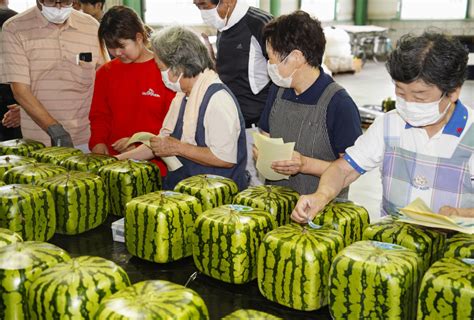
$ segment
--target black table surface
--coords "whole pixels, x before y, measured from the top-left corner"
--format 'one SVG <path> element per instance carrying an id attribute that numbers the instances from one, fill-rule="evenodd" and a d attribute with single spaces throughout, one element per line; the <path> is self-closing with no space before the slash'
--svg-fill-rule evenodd
<path id="1" fill-rule="evenodd" d="M 167 280 L 178 284 L 185 285 L 191 275 L 197 271 L 191 257 L 167 264 L 159 264 L 146 261 L 130 255 L 127 250 L 124 243 L 114 242 L 112 236 L 111 223 L 120 218 L 116 217 L 109 217 L 103 225 L 95 229 L 79 235 L 69 236 L 56 234 L 49 242 L 54 244 L 64 249 L 73 257 L 84 255 L 99 256 L 113 261 L 122 267 L 128 274 L 132 284 L 146 280 Z M 301 319 L 331 319 L 327 307 L 311 312 L 297 311 L 272 302 L 264 298 L 259 291 L 256 279 L 248 284 L 238 285 L 225 283 L 211 278 L 199 273 L 195 279 L 189 282 L 188 287 L 197 292 L 206 303 L 211 319 L 219 319 L 239 309 L 253 309 L 266 312 L 284 319 L 296 320 Z"/>

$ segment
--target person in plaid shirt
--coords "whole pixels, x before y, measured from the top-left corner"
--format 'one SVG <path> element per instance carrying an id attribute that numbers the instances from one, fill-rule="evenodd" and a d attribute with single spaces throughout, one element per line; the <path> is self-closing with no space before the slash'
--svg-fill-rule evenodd
<path id="1" fill-rule="evenodd" d="M 428 31 L 419 36 L 405 35 L 400 40 L 396 49 L 392 52 L 386 65 L 395 85 L 396 109 L 378 118 L 370 128 L 356 140 L 354 146 L 347 148 L 345 156 L 335 161 L 323 174 L 318 189 L 314 194 L 302 196 L 292 214 L 292 219 L 303 224 L 311 219 L 345 187 L 349 185 L 365 172 L 379 167 L 382 173 L 383 195 L 381 207 L 381 215 L 398 214 L 398 208 L 402 208 L 417 198 L 421 198 L 434 212 L 447 215 L 474 217 L 474 141 L 473 110 L 463 105 L 459 98 L 462 86 L 466 77 L 468 50 L 458 41 L 440 33 Z"/>

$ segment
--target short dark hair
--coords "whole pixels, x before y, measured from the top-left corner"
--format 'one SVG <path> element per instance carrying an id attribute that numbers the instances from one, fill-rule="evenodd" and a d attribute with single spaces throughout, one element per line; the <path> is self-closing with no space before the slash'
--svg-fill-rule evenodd
<path id="1" fill-rule="evenodd" d="M 418 36 L 408 34 L 401 37 L 395 49 L 390 55 L 386 65 L 388 71 L 393 80 L 404 83 L 410 83 L 419 79 L 429 84 L 437 86 L 444 93 L 451 93 L 461 86 L 466 78 L 467 72 L 468 51 L 457 39 L 439 32 L 433 31 L 425 31 L 422 35 Z"/>
<path id="2" fill-rule="evenodd" d="M 101 3 L 103 8 L 104 5 L 106 0 L 80 0 L 78 1 L 82 4 L 89 4 L 94 5 L 98 3 Z"/>
<path id="3" fill-rule="evenodd" d="M 210 0 L 211 3 L 215 5 L 218 5 L 219 4 L 219 0 Z"/>
<path id="4" fill-rule="evenodd" d="M 326 39 L 319 20 L 313 18 L 306 12 L 299 10 L 287 15 L 283 15 L 271 21 L 264 27 L 263 34 L 264 38 L 271 46 L 274 52 L 282 59 L 286 57 L 295 49 L 301 51 L 309 65 L 316 67 L 321 65 L 326 43 Z"/>
<path id="5" fill-rule="evenodd" d="M 143 35 L 144 43 L 147 44 L 149 40 L 149 36 L 145 26 L 141 19 L 133 9 L 123 6 L 114 6 L 107 11 L 103 17 L 99 26 L 98 35 L 101 45 L 105 44 L 109 48 L 118 48 L 122 46 L 120 42 L 121 39 L 130 40 L 136 40 L 136 34 L 139 33 Z"/>

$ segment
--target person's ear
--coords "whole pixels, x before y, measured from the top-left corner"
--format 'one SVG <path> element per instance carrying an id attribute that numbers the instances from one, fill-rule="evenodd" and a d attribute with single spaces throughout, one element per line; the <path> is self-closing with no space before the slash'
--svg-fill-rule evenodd
<path id="1" fill-rule="evenodd" d="M 454 103 L 459 99 L 461 91 L 461 87 L 457 87 L 453 92 L 448 94 L 447 96 L 451 102 L 452 103 Z"/>
<path id="2" fill-rule="evenodd" d="M 144 37 L 142 33 L 136 33 L 136 37 L 135 41 L 138 43 L 140 43 L 140 44 L 144 42 Z"/>

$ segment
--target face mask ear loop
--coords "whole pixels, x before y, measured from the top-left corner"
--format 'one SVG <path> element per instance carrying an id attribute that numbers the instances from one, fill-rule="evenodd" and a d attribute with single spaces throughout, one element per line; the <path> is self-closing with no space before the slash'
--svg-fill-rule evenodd
<path id="1" fill-rule="evenodd" d="M 229 5 L 226 13 L 226 16 L 224 17 L 225 23 L 225 25 L 226 27 L 229 21 L 229 17 L 230 7 Z"/>

